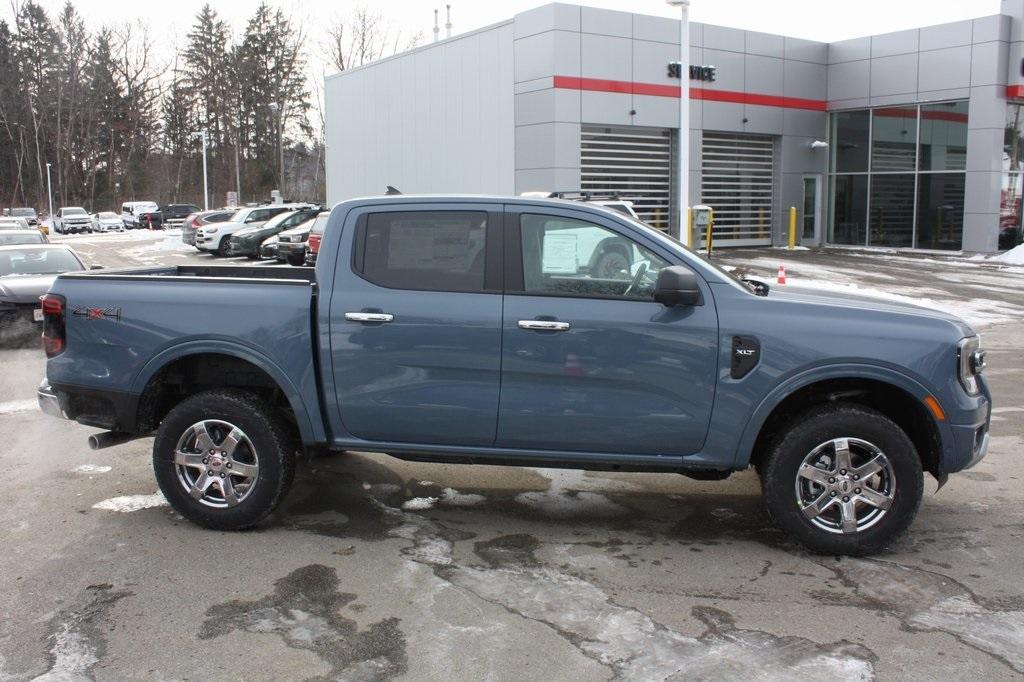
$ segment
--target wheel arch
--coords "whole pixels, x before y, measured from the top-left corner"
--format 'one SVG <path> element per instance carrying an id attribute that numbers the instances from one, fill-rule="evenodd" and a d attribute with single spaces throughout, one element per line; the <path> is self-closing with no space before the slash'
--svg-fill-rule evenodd
<path id="1" fill-rule="evenodd" d="M 228 342 L 210 340 L 181 344 L 165 350 L 150 360 L 133 380 L 131 392 L 139 397 L 136 415 L 137 430 L 147 432 L 157 426 L 163 415 L 185 396 L 187 390 L 201 390 L 206 387 L 238 387 L 258 393 L 279 395 L 277 402 L 289 415 L 303 444 L 324 441 L 323 427 L 314 419 L 319 413 L 312 412 L 298 389 L 283 370 L 267 357 L 254 349 Z M 196 380 L 196 373 L 215 367 L 214 374 Z M 216 378 L 222 383 L 211 383 Z"/>
<path id="2" fill-rule="evenodd" d="M 944 449 L 952 443 L 947 423 L 936 420 L 923 401 L 931 392 L 914 379 L 891 369 L 871 366 L 845 366 L 813 371 L 794 377 L 771 392 L 759 405 L 745 427 L 737 454 L 736 468 L 758 467 L 770 447 L 778 428 L 797 414 L 814 405 L 826 402 L 851 402 L 873 408 L 889 417 L 905 432 L 914 444 L 924 470 L 939 478 Z"/>

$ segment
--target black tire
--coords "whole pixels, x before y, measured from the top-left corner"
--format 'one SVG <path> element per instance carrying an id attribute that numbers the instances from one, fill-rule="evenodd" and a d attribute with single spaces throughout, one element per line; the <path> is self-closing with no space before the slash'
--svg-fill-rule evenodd
<path id="1" fill-rule="evenodd" d="M 630 262 L 628 256 L 623 252 L 615 248 L 610 248 L 603 254 L 598 259 L 595 264 L 594 270 L 598 278 L 614 279 L 624 271 L 628 274 L 630 266 Z"/>
<path id="2" fill-rule="evenodd" d="M 812 408 L 793 419 L 776 438 L 758 469 L 762 482 L 764 504 L 773 522 L 792 537 L 813 552 L 824 554 L 860 556 L 876 552 L 895 541 L 911 524 L 919 508 L 923 493 L 923 472 L 920 459 L 912 442 L 903 430 L 883 414 L 864 406 L 846 403 L 835 403 Z M 798 471 L 806 456 L 825 442 L 844 438 L 859 439 L 877 446 L 889 461 L 894 478 L 891 506 L 873 525 L 850 533 L 831 532 L 815 525 L 801 509 L 796 490 Z"/>
<path id="3" fill-rule="evenodd" d="M 287 257 L 287 261 L 289 265 L 296 266 L 303 266 L 305 259 L 304 255 L 297 256 L 290 254 Z"/>
<path id="4" fill-rule="evenodd" d="M 211 251 L 212 255 L 219 257 L 224 257 L 226 254 L 227 243 L 225 245 L 226 239 L 221 239 L 218 243 L 217 248 Z"/>
<path id="5" fill-rule="evenodd" d="M 295 442 L 286 423 L 273 407 L 253 394 L 238 390 L 211 390 L 194 395 L 175 406 L 160 423 L 153 446 L 153 466 L 160 489 L 172 507 L 183 516 L 198 525 L 217 530 L 239 530 L 256 525 L 277 507 L 291 486 L 295 469 Z M 192 497 L 185 488 L 175 465 L 175 452 L 180 438 L 195 424 L 205 420 L 219 420 L 238 427 L 245 433 L 257 455 L 258 471 L 251 489 L 235 506 L 214 507 Z"/>

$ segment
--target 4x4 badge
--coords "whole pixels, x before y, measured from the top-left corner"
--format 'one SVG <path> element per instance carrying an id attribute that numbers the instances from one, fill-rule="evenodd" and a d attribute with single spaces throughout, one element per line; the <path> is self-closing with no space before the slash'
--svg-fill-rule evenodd
<path id="1" fill-rule="evenodd" d="M 87 321 L 91 321 L 103 319 L 110 319 L 119 322 L 121 321 L 121 307 L 116 307 L 75 306 L 72 310 L 72 315 L 79 317 L 85 317 Z"/>

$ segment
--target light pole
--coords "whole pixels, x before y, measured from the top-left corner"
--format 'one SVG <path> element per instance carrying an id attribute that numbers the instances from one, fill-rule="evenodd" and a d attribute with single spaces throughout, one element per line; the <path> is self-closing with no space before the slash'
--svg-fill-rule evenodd
<path id="1" fill-rule="evenodd" d="M 681 9 L 679 73 L 680 79 L 680 118 L 678 138 L 678 166 L 677 170 L 678 180 L 678 211 L 679 219 L 678 232 L 680 241 L 689 246 L 689 231 L 687 227 L 689 200 L 688 194 L 689 184 L 689 139 L 690 135 L 689 114 L 690 105 L 689 86 L 689 0 L 667 0 L 668 4 Z"/>
<path id="2" fill-rule="evenodd" d="M 203 161 L 203 173 L 204 195 L 204 210 L 209 210 L 208 195 L 207 157 L 208 137 L 208 131 L 204 129 L 200 131 L 192 133 L 192 138 L 201 138 L 202 143 Z"/>
<path id="3" fill-rule="evenodd" d="M 53 216 L 53 201 L 51 179 L 51 163 L 46 163 L 47 175 L 48 196 L 49 216 L 52 226 Z"/>
<path id="4" fill-rule="evenodd" d="M 284 105 L 273 102 L 268 105 L 271 111 L 277 116 L 278 130 L 279 173 L 279 191 L 282 197 L 284 196 L 284 160 L 283 137 L 283 129 Z"/>

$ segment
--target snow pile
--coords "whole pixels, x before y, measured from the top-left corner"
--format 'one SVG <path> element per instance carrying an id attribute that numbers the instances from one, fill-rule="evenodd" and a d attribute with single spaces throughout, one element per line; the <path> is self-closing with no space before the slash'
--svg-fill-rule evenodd
<path id="1" fill-rule="evenodd" d="M 402 505 L 402 510 L 413 511 L 422 511 L 432 508 L 439 498 L 434 497 L 420 497 L 405 501 Z"/>
<path id="2" fill-rule="evenodd" d="M 93 509 L 98 509 L 121 512 L 132 512 L 147 508 L 163 506 L 168 504 L 162 493 L 158 492 L 151 495 L 135 495 L 116 497 L 101 501 L 93 505 Z"/>
<path id="3" fill-rule="evenodd" d="M 461 507 L 469 507 L 479 505 L 487 499 L 482 495 L 471 493 L 462 493 L 450 487 L 442 491 L 441 503 L 446 506 Z"/>
<path id="4" fill-rule="evenodd" d="M 1024 243 L 1013 248 L 998 256 L 996 256 L 986 259 L 989 262 L 996 262 L 1011 265 L 1024 265 Z"/>

